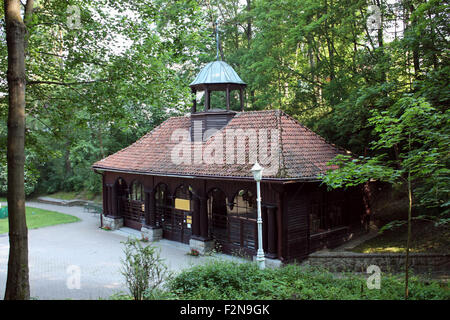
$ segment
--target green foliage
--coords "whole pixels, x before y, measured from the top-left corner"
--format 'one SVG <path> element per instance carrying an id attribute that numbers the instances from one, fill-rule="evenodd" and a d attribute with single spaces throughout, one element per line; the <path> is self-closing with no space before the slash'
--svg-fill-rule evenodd
<path id="1" fill-rule="evenodd" d="M 160 256 L 160 252 L 152 245 L 143 246 L 138 239 L 129 239 L 124 243 L 125 245 L 124 251 L 125 257 L 122 261 L 122 267 L 121 272 L 125 279 L 128 289 L 135 300 L 142 300 L 144 296 L 152 297 L 159 294 L 162 284 L 168 279 L 170 279 L 171 275 L 167 267 Z"/>
<path id="2" fill-rule="evenodd" d="M 90 169 L 93 163 L 129 145 L 171 115 L 183 114 L 189 109 L 190 93 L 187 83 L 194 76 L 191 62 L 202 56 L 204 49 L 204 18 L 196 1 L 96 1 L 86 0 L 52 1 L 36 1 L 33 19 L 28 29 L 28 41 L 26 62 L 27 80 L 26 110 L 27 114 L 26 146 L 27 156 L 27 193 L 32 192 L 37 181 L 36 193 L 86 190 L 101 193 L 101 178 Z M 5 82 L 0 82 L 0 194 L 7 187 L 4 183 L 6 156 L 7 88 Z M 1 79 L 6 79 L 7 52 L 4 40 L 0 44 L 0 69 Z M 75 29 L 68 22 L 69 18 L 68 6 L 76 6 L 80 12 L 80 27 Z"/>
<path id="3" fill-rule="evenodd" d="M 358 157 L 356 165 L 367 163 L 366 176 L 374 169 L 379 176 L 386 161 L 400 161 L 393 148 L 404 148 L 406 130 L 414 129 L 415 121 L 419 121 L 412 146 L 418 153 L 408 155 L 413 164 L 423 163 L 423 170 L 415 173 L 425 178 L 414 186 L 420 204 L 425 207 L 448 208 L 448 117 L 450 68 L 448 53 L 448 5 L 444 0 L 379 2 L 382 21 L 378 34 L 367 31 L 368 2 L 364 0 L 303 0 L 300 6 L 298 0 L 275 1 L 263 0 L 246 1 L 228 0 L 200 2 L 191 0 L 123 1 L 102 0 L 98 1 L 85 0 L 55 1 L 35 1 L 37 7 L 30 26 L 27 50 L 27 113 L 26 150 L 29 157 L 27 168 L 38 179 L 37 192 L 71 191 L 84 189 L 100 192 L 100 176 L 89 169 L 92 163 L 127 146 L 170 116 L 184 114 L 189 110 L 191 99 L 188 84 L 203 65 L 216 57 L 212 23 L 219 19 L 222 58 L 232 65 L 247 84 L 246 109 L 280 108 L 286 111 L 332 142 L 349 150 Z M 6 154 L 7 89 L 4 80 L 0 85 L 0 155 Z M 80 28 L 74 29 L 67 24 L 67 5 L 76 5 L 80 10 Z M 4 40 L 0 45 L 1 79 L 6 79 L 6 48 Z M 213 106 L 224 107 L 224 96 L 212 95 Z M 406 29 L 392 36 L 392 22 L 404 25 Z M 383 142 L 385 146 L 374 147 L 373 141 Z M 381 125 L 390 128 L 385 132 L 376 129 Z M 0 165 L 6 163 L 6 158 L 0 157 Z M 401 128 L 396 121 L 405 124 Z"/>
<path id="4" fill-rule="evenodd" d="M 180 299 L 217 299 L 221 300 L 248 299 L 276 299 L 327 300 L 331 299 L 348 300 L 371 299 L 403 299 L 403 281 L 397 276 L 382 274 L 380 290 L 368 290 L 366 284 L 366 279 L 365 275 L 348 274 L 338 277 L 324 270 L 296 265 L 288 265 L 278 269 L 268 269 L 260 270 L 254 263 L 239 263 L 220 261 L 216 261 L 182 271 L 169 284 L 170 292 Z M 423 281 L 416 277 L 412 278 L 410 288 L 410 299 L 450 299 L 450 295 L 447 284 L 434 281 Z"/>
<path id="5" fill-rule="evenodd" d="M 338 156 L 331 164 L 338 166 L 337 170 L 328 172 L 323 178 L 323 182 L 332 188 L 357 185 L 373 179 L 395 183 L 404 183 L 409 176 L 413 184 L 413 193 L 419 205 L 423 207 L 439 207 L 443 210 L 449 199 L 450 159 L 448 153 L 450 147 L 449 124 L 449 111 L 440 111 L 433 107 L 423 98 L 417 98 L 407 95 L 396 102 L 392 107 L 385 111 L 372 111 L 373 116 L 368 120 L 379 138 L 371 142 L 371 149 L 380 153 L 373 157 L 361 157 L 353 160 L 350 156 Z M 394 159 L 389 157 L 389 152 L 394 152 Z"/>
<path id="6" fill-rule="evenodd" d="M 26 156 L 26 161 L 24 174 L 25 180 L 25 195 L 29 195 L 34 192 L 37 182 L 39 173 L 34 168 L 34 164 L 30 158 L 31 157 Z M 3 163 L 0 163 L 0 194 L 7 195 L 7 165 Z"/>

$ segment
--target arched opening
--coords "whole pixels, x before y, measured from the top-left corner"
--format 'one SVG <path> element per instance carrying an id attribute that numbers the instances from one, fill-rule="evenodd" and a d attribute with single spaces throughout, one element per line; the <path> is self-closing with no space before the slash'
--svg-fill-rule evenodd
<path id="1" fill-rule="evenodd" d="M 156 226 L 163 228 L 163 237 L 170 240 L 177 241 L 185 243 L 189 243 L 190 238 L 192 233 L 191 229 L 192 223 L 192 212 L 193 208 L 192 201 L 192 193 L 189 186 L 181 185 L 177 188 L 175 190 L 172 196 L 171 196 L 167 185 L 161 183 L 156 186 L 155 193 Z"/>
<path id="2" fill-rule="evenodd" d="M 113 210 L 114 214 L 118 216 L 122 216 L 125 204 L 128 202 L 128 186 L 124 179 L 120 177 L 115 181 L 114 190 L 115 193 L 116 191 L 116 196 Z"/>
<path id="3" fill-rule="evenodd" d="M 192 219 L 193 205 L 191 187 L 186 185 L 182 184 L 175 190 L 174 195 L 174 199 L 172 217 L 172 240 L 179 241 L 185 243 L 189 243 L 190 238 L 192 234 Z"/>
<path id="4" fill-rule="evenodd" d="M 256 252 L 256 242 L 257 236 L 256 219 L 257 215 L 256 204 L 256 197 L 248 190 L 239 190 L 232 199 L 232 202 L 229 202 L 224 192 L 217 188 L 213 188 L 208 194 L 208 201 L 209 235 L 218 243 L 220 250 L 226 253 L 235 253 L 241 255 L 254 255 Z"/>
<path id="5" fill-rule="evenodd" d="M 136 229 L 140 229 L 143 223 L 145 223 L 145 208 L 143 186 L 140 181 L 134 180 L 129 188 L 128 201 L 123 201 L 123 211 L 124 225 Z"/>
<path id="6" fill-rule="evenodd" d="M 161 227 L 165 230 L 171 231 L 172 227 L 172 214 L 171 199 L 169 193 L 168 186 L 162 183 L 158 184 L 155 190 L 155 196 L 156 226 Z"/>
<path id="7" fill-rule="evenodd" d="M 207 206 L 209 223 L 208 224 L 208 232 L 210 237 L 221 243 L 227 242 L 228 238 L 227 229 L 227 198 L 224 192 L 217 188 L 213 188 L 208 194 Z"/>
<path id="8" fill-rule="evenodd" d="M 229 215 L 243 216 L 256 219 L 257 213 L 256 201 L 256 197 L 251 191 L 247 190 L 239 190 L 235 195 L 233 201 L 229 207 Z"/>
<path id="9" fill-rule="evenodd" d="M 235 195 L 232 202 L 228 207 L 228 221 L 229 225 L 230 241 L 233 246 L 237 246 L 246 253 L 253 254 L 256 252 L 257 226 L 256 222 L 257 216 L 256 196 L 250 190 L 239 190 Z"/>

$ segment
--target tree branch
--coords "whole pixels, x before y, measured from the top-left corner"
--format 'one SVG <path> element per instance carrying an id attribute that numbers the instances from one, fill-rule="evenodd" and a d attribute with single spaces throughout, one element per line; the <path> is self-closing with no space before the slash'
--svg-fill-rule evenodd
<path id="1" fill-rule="evenodd" d="M 80 85 L 97 83 L 98 82 L 106 82 L 110 80 L 111 79 L 100 79 L 96 80 L 85 81 L 73 82 L 69 82 L 49 81 L 27 81 L 27 85 L 44 84 L 56 85 L 67 86 Z"/>

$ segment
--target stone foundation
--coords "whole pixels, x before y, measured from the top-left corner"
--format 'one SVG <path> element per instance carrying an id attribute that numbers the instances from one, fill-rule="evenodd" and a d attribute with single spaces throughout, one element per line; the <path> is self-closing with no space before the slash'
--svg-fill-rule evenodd
<path id="1" fill-rule="evenodd" d="M 103 228 L 104 227 L 109 228 L 109 229 L 114 230 L 121 229 L 119 228 L 123 227 L 123 219 L 122 217 L 118 217 L 106 216 L 104 215 L 102 219 Z"/>
<path id="2" fill-rule="evenodd" d="M 149 241 L 153 242 L 158 241 L 162 239 L 163 232 L 162 228 L 158 227 L 152 227 L 143 225 L 140 230 L 144 237 L 147 237 Z"/>
<path id="3" fill-rule="evenodd" d="M 307 265 L 322 267 L 328 270 L 336 272 L 348 271 L 353 272 L 366 272 L 368 266 L 373 265 L 377 265 L 384 272 L 393 273 L 404 272 L 405 264 L 405 254 L 397 253 L 375 253 L 371 254 L 346 252 L 319 252 L 309 255 L 308 260 L 303 263 Z M 417 273 L 439 272 L 443 273 L 450 274 L 450 254 L 437 254 L 415 253 L 410 253 L 410 269 Z"/>
<path id="4" fill-rule="evenodd" d="M 190 239 L 189 243 L 191 250 L 196 250 L 201 254 L 199 255 L 203 255 L 212 251 L 214 251 L 213 250 L 215 246 L 215 241 L 213 240 L 206 240 Z"/>

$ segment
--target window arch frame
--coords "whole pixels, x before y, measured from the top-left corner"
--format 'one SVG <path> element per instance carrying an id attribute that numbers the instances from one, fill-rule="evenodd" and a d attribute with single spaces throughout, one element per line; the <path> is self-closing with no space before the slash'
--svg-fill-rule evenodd
<path id="1" fill-rule="evenodd" d="M 129 196 L 129 200 L 132 201 L 137 201 L 142 202 L 145 200 L 144 195 L 144 187 L 142 183 L 138 180 L 134 180 L 130 185 Z"/>

